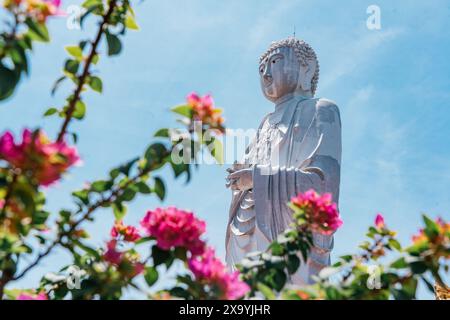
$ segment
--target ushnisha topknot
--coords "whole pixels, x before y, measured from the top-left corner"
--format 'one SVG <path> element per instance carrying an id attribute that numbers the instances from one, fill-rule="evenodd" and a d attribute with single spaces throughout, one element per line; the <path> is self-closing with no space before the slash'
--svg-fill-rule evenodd
<path id="1" fill-rule="evenodd" d="M 279 41 L 272 42 L 269 48 L 260 58 L 260 64 L 275 50 L 279 48 L 286 47 L 293 48 L 299 60 L 302 65 L 307 65 L 313 61 L 314 61 L 316 65 L 316 69 L 313 77 L 311 81 L 311 89 L 313 96 L 317 88 L 319 76 L 319 63 L 315 52 L 311 46 L 302 40 L 293 37 L 289 37 Z"/>

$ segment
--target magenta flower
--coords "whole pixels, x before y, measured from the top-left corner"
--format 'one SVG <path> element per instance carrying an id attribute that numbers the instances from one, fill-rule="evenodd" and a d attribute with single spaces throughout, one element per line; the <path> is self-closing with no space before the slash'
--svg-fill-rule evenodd
<path id="1" fill-rule="evenodd" d="M 165 208 L 158 208 L 153 211 L 148 211 L 146 215 L 141 221 L 141 225 L 145 230 L 148 236 L 154 237 L 156 239 L 158 247 L 165 250 L 177 247 L 183 247 L 190 251 L 194 255 L 202 254 L 204 250 L 205 245 L 204 241 L 200 239 L 201 235 L 205 232 L 205 222 L 196 218 L 192 212 L 180 210 L 174 207 Z"/>
<path id="2" fill-rule="evenodd" d="M 219 290 L 219 299 L 234 300 L 242 298 L 250 289 L 246 283 L 239 279 L 239 272 L 235 271 L 236 272 L 229 273 L 225 265 L 215 255 L 214 249 L 208 247 L 203 254 L 203 255 L 190 258 L 188 261 L 188 266 L 194 275 L 197 281 L 212 288 L 215 288 Z"/>
<path id="3" fill-rule="evenodd" d="M 141 237 L 137 228 L 133 226 L 125 226 L 122 221 L 116 221 L 110 233 L 113 238 L 117 238 L 121 236 L 122 236 L 124 241 L 133 242 L 134 242 L 140 239 Z"/>
<path id="4" fill-rule="evenodd" d="M 309 225 L 311 231 L 329 235 L 336 231 L 343 223 L 338 212 L 336 204 L 332 202 L 332 194 L 327 193 L 320 195 L 311 189 L 311 190 L 299 194 L 291 199 L 291 204 L 302 210 Z"/>
<path id="5" fill-rule="evenodd" d="M 22 143 L 16 143 L 12 134 L 8 131 L 3 134 L 0 138 L 0 158 L 6 161 L 13 167 L 21 170 L 21 172 L 27 175 L 31 178 L 38 184 L 46 186 L 50 185 L 61 178 L 62 174 L 79 161 L 79 157 L 77 151 L 74 147 L 69 147 L 64 141 L 58 142 L 51 142 L 42 131 L 32 132 L 26 128 L 22 135 Z"/>
<path id="6" fill-rule="evenodd" d="M 215 108 L 213 99 L 211 95 L 206 95 L 202 97 L 196 93 L 192 92 L 186 98 L 188 106 L 191 108 L 192 112 L 193 120 L 200 121 L 209 126 L 213 129 L 217 129 L 218 131 L 223 133 L 225 129 L 224 130 L 223 124 L 224 120 L 222 116 L 222 110 L 218 108 Z"/>
<path id="7" fill-rule="evenodd" d="M 23 292 L 15 299 L 18 300 L 48 300 L 48 299 L 47 295 L 43 292 L 37 293 L 39 294 L 34 294 Z"/>
<path id="8" fill-rule="evenodd" d="M 380 229 L 384 228 L 385 227 L 385 223 L 384 218 L 380 213 L 378 213 L 375 219 L 375 226 Z"/>
<path id="9" fill-rule="evenodd" d="M 107 249 L 105 253 L 103 255 L 104 260 L 114 265 L 118 265 L 121 263 L 122 259 L 122 252 L 117 251 L 116 246 L 118 241 L 114 240 L 110 240 L 107 244 Z"/>

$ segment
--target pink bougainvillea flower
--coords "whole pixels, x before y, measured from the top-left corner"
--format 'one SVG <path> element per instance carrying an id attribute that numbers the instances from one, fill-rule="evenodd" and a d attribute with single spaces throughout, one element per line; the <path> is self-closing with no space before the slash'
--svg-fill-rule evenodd
<path id="1" fill-rule="evenodd" d="M 201 235 L 205 232 L 205 222 L 195 217 L 194 213 L 174 208 L 176 207 L 171 207 L 167 208 L 158 208 L 153 211 L 148 211 L 146 215 L 141 221 L 141 225 L 147 234 L 148 236 L 155 237 L 157 244 L 161 249 L 168 250 L 172 248 L 179 247 L 185 248 L 195 255 L 203 253 L 205 245 L 204 241 L 200 239 Z"/>
<path id="2" fill-rule="evenodd" d="M 65 172 L 72 166 L 79 162 L 79 157 L 76 149 L 67 145 L 64 141 L 58 142 L 51 142 L 42 131 L 37 131 L 33 132 L 25 128 L 22 135 L 22 143 L 16 143 L 12 134 L 7 131 L 0 138 L 0 158 L 6 161 L 13 167 L 21 170 L 21 172 L 29 176 L 38 184 L 45 186 L 50 185 L 60 179 L 61 175 Z"/>
<path id="3" fill-rule="evenodd" d="M 115 240 L 110 240 L 107 244 L 107 249 L 105 253 L 103 255 L 104 260 L 114 265 L 118 265 L 121 263 L 123 254 L 116 249 L 117 241 Z"/>
<path id="4" fill-rule="evenodd" d="M 446 222 L 441 218 L 435 219 L 435 224 L 437 228 L 432 232 L 428 232 L 424 229 L 420 229 L 419 232 L 412 237 L 413 245 L 406 250 L 417 252 L 425 252 L 426 254 L 431 256 L 435 259 L 439 259 L 442 257 L 446 259 L 450 259 L 450 255 L 448 251 L 448 247 L 450 246 L 450 223 Z"/>
<path id="5" fill-rule="evenodd" d="M 223 134 L 224 130 L 223 124 L 224 120 L 222 116 L 222 110 L 214 107 L 214 101 L 211 95 L 206 95 L 202 97 L 194 92 L 189 94 L 186 99 L 188 106 L 190 106 L 192 110 L 193 121 L 201 121 L 204 125 L 209 125 L 211 129 L 216 129 Z"/>
<path id="6" fill-rule="evenodd" d="M 384 218 L 380 213 L 378 213 L 375 219 L 375 226 L 380 229 L 384 228 L 385 227 L 385 223 Z"/>
<path id="7" fill-rule="evenodd" d="M 130 275 L 131 279 L 132 278 L 140 274 L 144 271 L 145 267 L 145 265 L 143 263 L 137 262 L 133 264 L 133 269 Z"/>
<path id="8" fill-rule="evenodd" d="M 422 243 L 427 242 L 433 243 L 438 245 L 442 243 L 450 240 L 450 223 L 446 222 L 441 218 L 440 217 L 435 220 L 437 226 L 438 232 L 437 236 L 430 238 L 426 234 L 424 229 L 420 229 L 418 233 L 412 236 L 412 240 L 414 244 L 418 244 Z"/>
<path id="9" fill-rule="evenodd" d="M 60 9 L 61 4 L 61 0 L 26 0 L 25 5 L 28 16 L 32 17 L 38 20 L 39 22 L 44 23 L 48 17 L 53 16 L 64 16 L 65 12 Z"/>
<path id="10" fill-rule="evenodd" d="M 48 299 L 47 295 L 43 292 L 41 292 L 37 294 L 33 294 L 25 292 L 22 292 L 17 298 L 16 300 L 48 300 Z"/>
<path id="11" fill-rule="evenodd" d="M 327 193 L 320 195 L 311 189 L 311 190 L 299 194 L 291 199 L 291 204 L 302 210 L 311 230 L 320 233 L 329 235 L 336 231 L 343 223 L 338 212 L 336 204 L 332 202 L 332 194 Z"/>
<path id="12" fill-rule="evenodd" d="M 188 260 L 188 266 L 194 275 L 197 281 L 198 281 L 213 288 L 217 288 L 220 292 L 219 297 L 221 299 L 234 300 L 242 298 L 250 289 L 248 285 L 239 278 L 239 272 L 235 271 L 230 273 L 220 259 L 217 258 L 213 248 L 208 247 L 202 255 L 193 257 Z"/>
<path id="13" fill-rule="evenodd" d="M 428 240 L 427 236 L 425 234 L 424 229 L 420 229 L 418 233 L 412 236 L 412 240 L 415 245 L 422 243 L 429 241 Z"/>
<path id="14" fill-rule="evenodd" d="M 113 238 L 117 238 L 121 236 L 123 236 L 123 240 L 130 242 L 134 242 L 140 239 L 141 237 L 137 228 L 133 226 L 125 226 L 122 221 L 116 221 L 110 233 Z"/>

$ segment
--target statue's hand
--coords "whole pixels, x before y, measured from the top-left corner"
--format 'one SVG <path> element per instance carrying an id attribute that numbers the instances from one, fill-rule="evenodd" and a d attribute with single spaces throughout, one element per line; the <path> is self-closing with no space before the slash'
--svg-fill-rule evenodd
<path id="1" fill-rule="evenodd" d="M 242 191 L 250 189 L 254 188 L 253 187 L 253 178 L 252 169 L 250 168 L 245 168 L 247 169 L 242 169 L 234 172 L 230 174 L 227 178 L 228 182 L 226 186 L 231 188 L 233 190 L 238 190 Z"/>
<path id="2" fill-rule="evenodd" d="M 226 169 L 227 172 L 230 173 L 230 174 L 243 169 L 249 166 L 243 163 L 239 163 L 236 161 L 235 160 L 232 166 L 232 167 Z"/>

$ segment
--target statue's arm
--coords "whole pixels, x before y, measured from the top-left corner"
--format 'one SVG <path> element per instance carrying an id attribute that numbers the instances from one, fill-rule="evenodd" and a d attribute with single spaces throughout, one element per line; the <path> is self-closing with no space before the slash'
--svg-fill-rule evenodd
<path id="1" fill-rule="evenodd" d="M 319 192 L 323 193 L 327 192 L 332 194 L 334 202 L 338 202 L 339 195 L 341 152 L 342 148 L 341 143 L 341 121 L 338 107 L 331 101 L 322 99 L 317 102 L 317 111 L 315 121 L 315 129 L 321 137 L 321 142 L 316 153 L 312 158 L 310 164 L 303 170 L 311 170 L 311 168 L 318 168 L 321 173 L 321 179 L 320 188 L 314 188 Z M 313 244 L 308 261 L 311 274 L 316 274 L 324 267 L 330 265 L 330 254 L 334 244 L 333 235 L 325 235 L 313 233 Z"/>

